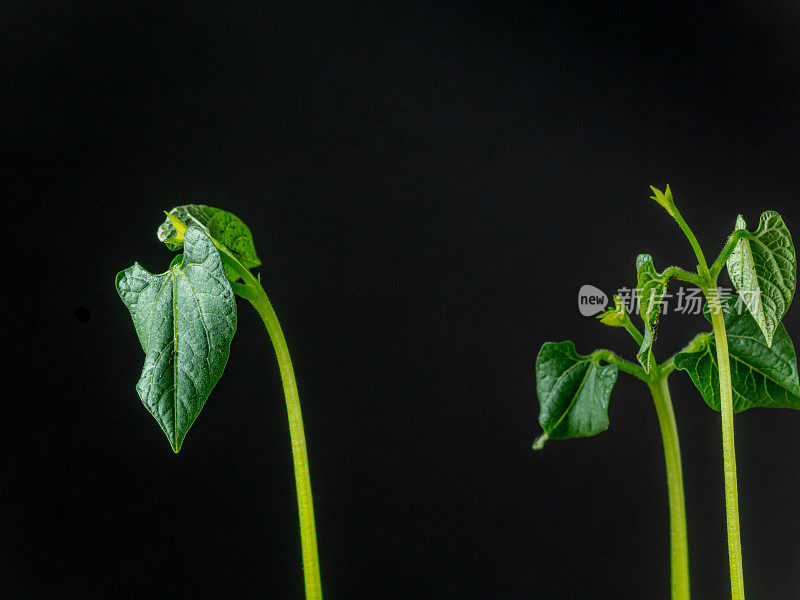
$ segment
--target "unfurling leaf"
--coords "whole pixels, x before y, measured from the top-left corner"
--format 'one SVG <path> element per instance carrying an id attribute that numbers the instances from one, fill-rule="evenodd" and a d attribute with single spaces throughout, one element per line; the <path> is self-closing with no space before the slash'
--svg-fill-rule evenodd
<path id="1" fill-rule="evenodd" d="M 183 239 L 187 226 L 176 216 L 164 211 L 174 230 L 174 234 L 165 241 L 168 246 L 172 246 L 176 249 L 183 245 Z"/>
<path id="2" fill-rule="evenodd" d="M 610 393 L 616 380 L 618 369 L 616 365 L 600 366 L 598 359 L 577 354 L 572 340 L 557 343 L 549 342 L 543 345 L 538 355 L 536 363 L 537 392 L 540 404 L 539 422 L 547 436 L 539 439 L 535 447 L 540 447 L 546 439 L 562 439 L 593 436 L 608 428 L 608 416 L 607 412 Z"/>
<path id="3" fill-rule="evenodd" d="M 261 262 L 256 253 L 251 232 L 241 219 L 230 212 L 204 205 L 189 204 L 175 207 L 169 212 L 168 216 L 173 216 L 186 225 L 199 227 L 218 243 L 224 246 L 248 269 L 259 266 Z M 158 239 L 166 244 L 171 250 L 177 250 L 180 246 L 174 242 L 178 232 L 170 217 L 159 226 L 157 233 Z M 233 277 L 233 273 L 225 269 L 229 276 Z"/>
<path id="4" fill-rule="evenodd" d="M 768 345 L 757 322 L 744 308 L 736 296 L 728 295 L 720 299 L 725 321 L 729 350 L 734 413 L 754 407 L 771 407 L 800 408 L 800 383 L 794 346 L 784 326 L 780 322 L 774 332 L 772 346 Z M 677 368 L 687 372 L 709 406 L 719 412 L 721 403 L 716 348 L 713 333 L 708 333 L 697 337 L 689 350 L 680 352 L 675 356 L 674 363 Z M 707 305 L 704 310 L 705 318 L 710 319 Z"/>
<path id="5" fill-rule="evenodd" d="M 739 241 L 726 263 L 730 278 L 765 337 L 768 346 L 772 345 L 775 332 L 790 303 L 796 287 L 796 256 L 791 236 L 780 215 L 774 211 L 766 211 L 761 215 L 758 227 L 754 232 L 748 232 L 743 217 L 739 215 L 736 222 L 736 230 L 743 230 L 744 235 Z"/>
<path id="6" fill-rule="evenodd" d="M 651 198 L 672 214 L 676 211 L 672 194 L 669 185 L 667 185 L 664 192 L 662 192 L 653 186 L 649 186 L 653 192 L 653 196 Z"/>
<path id="7" fill-rule="evenodd" d="M 162 428 L 175 452 L 179 451 L 185 436 L 223 372 L 237 324 L 235 296 L 225 275 L 218 250 L 205 232 L 197 227 L 189 227 L 184 234 L 184 251 L 182 261 L 175 260 L 164 274 L 152 275 L 137 263 L 117 275 L 116 285 L 119 295 L 130 311 L 136 331 L 145 353 L 144 366 L 136 388 L 143 403 Z"/>
<path id="8" fill-rule="evenodd" d="M 605 325 L 613 327 L 624 327 L 629 320 L 625 306 L 619 295 L 614 295 L 614 308 L 610 308 L 596 317 Z"/>
<path id="9" fill-rule="evenodd" d="M 657 272 L 653 264 L 652 256 L 648 254 L 642 254 L 637 257 L 637 293 L 639 300 L 639 312 L 645 326 L 643 338 L 637 357 L 637 359 L 648 374 L 655 361 L 651 351 L 652 344 L 656 341 L 657 329 L 662 306 L 662 301 L 671 276 L 667 274 L 668 269 L 661 273 Z"/>

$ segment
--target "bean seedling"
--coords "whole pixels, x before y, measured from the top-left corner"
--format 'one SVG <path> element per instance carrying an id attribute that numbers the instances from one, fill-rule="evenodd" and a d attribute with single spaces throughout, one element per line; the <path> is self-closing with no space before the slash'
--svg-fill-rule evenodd
<path id="1" fill-rule="evenodd" d="M 276 315 L 260 281 L 250 270 L 261 264 L 254 247 L 252 235 L 246 225 L 232 213 L 203 205 L 186 205 L 173 208 L 157 232 L 158 238 L 174 251 L 182 249 L 163 274 L 151 274 L 137 263 L 117 275 L 116 288 L 132 317 L 135 329 L 145 354 L 144 366 L 136 388 L 142 402 L 164 431 L 174 452 L 179 452 L 186 435 L 223 372 L 237 324 L 236 295 L 248 300 L 262 318 L 275 351 L 281 376 L 288 414 L 298 505 L 306 599 L 322 598 L 314 516 L 305 437 L 297 387 L 287 345 Z"/>
<path id="2" fill-rule="evenodd" d="M 689 241 L 698 262 L 694 273 L 672 266 L 658 273 L 649 254 L 637 257 L 637 299 L 644 328 L 642 333 L 632 322 L 619 296 L 614 297 L 614 307 L 597 316 L 603 324 L 626 329 L 639 347 L 636 364 L 604 348 L 587 355 L 578 354 L 572 341 L 544 343 L 536 360 L 537 393 L 540 404 L 539 422 L 544 432 L 534 443 L 534 448 L 541 449 L 547 440 L 593 436 L 608 428 L 608 401 L 619 371 L 632 375 L 646 384 L 655 404 L 665 455 L 670 517 L 671 599 L 688 600 L 690 596 L 686 518 L 680 450 L 677 429 L 667 379 L 674 370 L 685 370 L 709 407 L 721 412 L 725 500 L 731 593 L 733 600 L 745 600 L 741 550 L 733 414 L 754 407 L 800 408 L 800 383 L 794 346 L 781 322 L 796 288 L 796 255 L 790 234 L 778 212 L 764 211 L 756 229 L 750 232 L 740 214 L 733 231 L 716 260 L 709 266 L 696 238 L 677 208 L 668 185 L 663 192 L 653 187 L 653 199 L 672 216 Z M 659 364 L 653 353 L 663 298 L 672 278 L 700 287 L 706 300 L 704 311 L 713 331 L 696 335 L 681 351 Z M 725 266 L 739 296 L 719 294 L 718 277 Z"/>

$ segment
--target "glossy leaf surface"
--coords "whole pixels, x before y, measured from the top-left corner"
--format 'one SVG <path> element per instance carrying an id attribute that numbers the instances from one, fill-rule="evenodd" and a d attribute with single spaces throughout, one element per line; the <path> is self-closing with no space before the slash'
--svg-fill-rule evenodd
<path id="1" fill-rule="evenodd" d="M 136 331 L 145 353 L 144 366 L 136 388 L 143 403 L 160 425 L 175 452 L 179 451 L 185 436 L 223 372 L 237 324 L 235 296 L 225 275 L 218 250 L 205 232 L 197 227 L 189 227 L 184 236 L 184 251 L 182 260 L 175 260 L 164 274 L 153 275 L 137 263 L 118 274 L 116 284 L 118 292 L 131 314 Z"/>
<path id="2" fill-rule="evenodd" d="M 175 207 L 168 213 L 188 226 L 195 226 L 202 229 L 217 242 L 223 245 L 248 269 L 259 266 L 261 262 L 256 253 L 251 232 L 244 222 L 235 215 L 227 211 L 204 205 L 190 204 Z M 172 221 L 166 218 L 157 231 L 158 240 L 165 242 L 172 250 L 177 250 L 179 246 L 168 241 L 178 233 Z"/>
<path id="3" fill-rule="evenodd" d="M 610 393 L 616 380 L 618 369 L 616 365 L 601 366 L 598 360 L 590 356 L 578 355 L 571 340 L 557 343 L 549 342 L 543 345 L 538 355 L 536 365 L 537 393 L 540 405 L 539 422 L 546 434 L 546 438 L 559 439 L 593 436 L 607 429 L 609 424 L 607 411 Z"/>
<path id="4" fill-rule="evenodd" d="M 794 346 L 784 326 L 779 323 L 774 333 L 772 346 L 768 345 L 758 324 L 736 297 L 728 295 L 721 299 L 728 339 L 734 412 L 739 412 L 754 407 L 777 407 L 800 408 L 800 383 Z M 709 406 L 715 410 L 720 411 L 720 391 L 716 349 L 713 333 L 698 336 L 687 351 L 680 352 L 675 356 L 674 363 L 677 368 L 687 372 Z M 706 318 L 710 320 L 707 305 L 704 311 Z"/>
<path id="5" fill-rule="evenodd" d="M 796 256 L 791 236 L 780 215 L 774 211 L 766 211 L 761 215 L 758 228 L 753 232 L 749 232 L 739 241 L 726 263 L 729 274 L 732 281 L 764 335 L 768 346 L 773 343 L 773 337 L 782 318 L 789 306 L 796 287 Z M 746 223 L 740 214 L 736 222 L 736 230 L 746 230 Z"/>

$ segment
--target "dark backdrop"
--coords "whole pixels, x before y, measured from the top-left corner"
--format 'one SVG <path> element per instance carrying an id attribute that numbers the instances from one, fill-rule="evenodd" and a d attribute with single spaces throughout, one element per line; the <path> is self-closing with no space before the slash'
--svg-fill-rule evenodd
<path id="1" fill-rule="evenodd" d="M 296 367 L 308 436 L 324 587 L 328 598 L 667 598 L 668 540 L 664 466 L 655 412 L 641 383 L 622 374 L 611 398 L 611 429 L 595 438 L 553 443 L 537 454 L 529 446 L 540 431 L 533 362 L 542 342 L 571 338 L 582 352 L 609 345 L 632 359 L 635 349 L 625 334 L 579 315 L 576 290 L 587 282 L 609 291 L 633 284 L 635 255 L 651 251 L 658 266 L 695 264 L 688 245 L 666 213 L 648 198 L 650 184 L 670 186 L 711 257 L 722 247 L 739 211 L 753 224 L 764 209 L 778 209 L 799 236 L 800 11 L 782 4 L 744 3 L 634 11 L 620 5 L 436 5 L 304 7 L 255 3 L 2 3 L 0 53 L 4 163 L 6 265 L 2 299 L 5 332 L 0 579 L 4 597 L 302 597 L 296 509 L 284 403 L 271 347 L 256 313 L 242 303 L 229 365 L 177 456 L 134 392 L 143 357 L 127 312 L 114 290 L 114 275 L 135 261 L 158 273 L 172 256 L 154 237 L 164 209 L 186 202 L 206 202 L 233 211 L 249 224 L 264 262 L 262 279 L 283 324 Z M 794 599 L 800 586 L 800 413 L 755 409 L 736 418 L 746 584 L 751 598 Z M 697 599 L 720 599 L 728 593 L 719 420 L 680 372 L 672 384 L 685 464 L 693 592 Z M 657 352 L 666 357 L 705 325 L 700 317 L 665 316 Z M 791 333 L 800 336 L 800 308 L 792 308 L 785 321 Z"/>

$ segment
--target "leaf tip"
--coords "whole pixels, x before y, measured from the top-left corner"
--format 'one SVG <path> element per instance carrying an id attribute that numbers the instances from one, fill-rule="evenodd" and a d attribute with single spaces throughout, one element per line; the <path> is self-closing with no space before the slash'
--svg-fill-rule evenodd
<path id="1" fill-rule="evenodd" d="M 549 438 L 546 432 L 544 432 L 535 439 L 532 445 L 532 450 L 542 450 L 546 443 Z"/>
<path id="2" fill-rule="evenodd" d="M 773 342 L 773 331 L 768 331 L 761 329 L 764 334 L 765 340 L 768 348 L 772 348 Z"/>
<path id="3" fill-rule="evenodd" d="M 638 255 L 636 261 L 636 268 L 637 272 L 644 264 L 653 262 L 653 257 L 649 254 L 644 253 Z"/>

